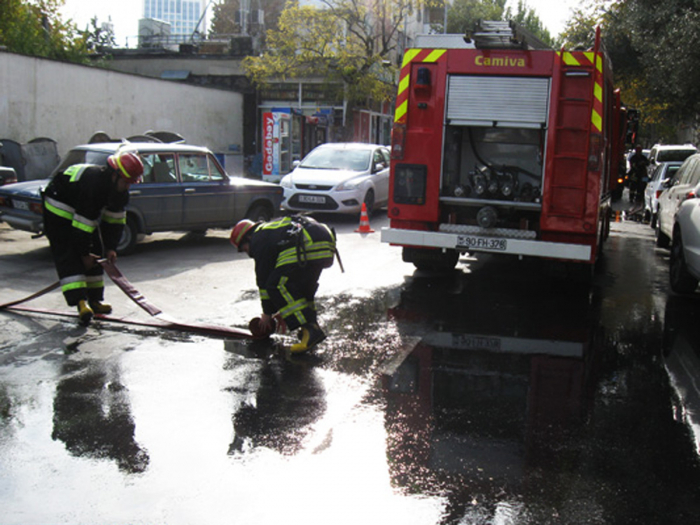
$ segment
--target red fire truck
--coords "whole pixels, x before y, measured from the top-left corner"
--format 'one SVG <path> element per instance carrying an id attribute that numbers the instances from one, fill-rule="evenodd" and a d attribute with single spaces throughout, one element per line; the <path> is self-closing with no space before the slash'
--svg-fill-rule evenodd
<path id="1" fill-rule="evenodd" d="M 403 247 L 403 259 L 419 268 L 444 269 L 454 268 L 461 252 L 483 252 L 540 257 L 569 262 L 589 275 L 610 228 L 611 196 L 616 189 L 625 140 L 627 117 L 618 91 L 613 88 L 611 66 L 601 45 L 600 30 L 596 33 L 595 47 L 588 51 L 554 51 L 511 22 L 482 22 L 469 38 L 453 35 L 430 35 L 431 42 L 405 51 L 400 77 L 393 128 L 389 215 L 390 226 L 382 230 L 382 241 Z"/>

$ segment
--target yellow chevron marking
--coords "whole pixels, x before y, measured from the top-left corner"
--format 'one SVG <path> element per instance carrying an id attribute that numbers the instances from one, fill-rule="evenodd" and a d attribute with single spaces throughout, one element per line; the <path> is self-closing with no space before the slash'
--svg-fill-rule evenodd
<path id="1" fill-rule="evenodd" d="M 595 110 L 593 110 L 592 114 L 591 121 L 596 130 L 599 132 L 602 130 L 602 118 L 600 114 Z"/>

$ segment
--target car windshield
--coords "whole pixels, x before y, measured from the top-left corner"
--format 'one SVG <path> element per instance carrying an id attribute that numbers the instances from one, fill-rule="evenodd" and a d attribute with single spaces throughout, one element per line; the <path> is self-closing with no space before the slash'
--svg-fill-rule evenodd
<path id="1" fill-rule="evenodd" d="M 672 150 L 662 150 L 658 152 L 657 159 L 658 162 L 663 162 L 682 161 L 691 155 L 697 152 L 695 149 L 676 149 Z"/>
<path id="2" fill-rule="evenodd" d="M 369 169 L 371 150 L 348 149 L 320 148 L 313 151 L 304 159 L 300 165 L 301 167 L 313 169 L 333 169 L 342 170 L 363 171 Z"/>

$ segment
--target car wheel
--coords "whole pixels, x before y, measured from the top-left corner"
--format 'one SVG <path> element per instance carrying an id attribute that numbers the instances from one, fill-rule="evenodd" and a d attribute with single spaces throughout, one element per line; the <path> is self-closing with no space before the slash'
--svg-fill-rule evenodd
<path id="1" fill-rule="evenodd" d="M 266 222 L 272 220 L 272 213 L 269 207 L 264 205 L 259 204 L 252 207 L 248 213 L 247 218 L 255 222 Z"/>
<path id="2" fill-rule="evenodd" d="M 652 212 L 650 222 L 650 226 L 653 230 L 654 229 L 656 228 L 657 220 L 657 214 Z"/>
<path id="3" fill-rule="evenodd" d="M 670 240 L 668 236 L 661 231 L 660 226 L 660 222 L 661 221 L 657 220 L 655 228 L 656 238 L 656 246 L 662 248 L 668 248 Z"/>
<path id="4" fill-rule="evenodd" d="M 698 280 L 693 277 L 688 271 L 687 266 L 685 262 L 683 246 L 680 232 L 676 232 L 674 236 L 671 252 L 670 263 L 670 282 L 672 290 L 677 293 L 684 294 L 694 292 L 698 284 Z"/>
<path id="5" fill-rule="evenodd" d="M 121 238 L 117 246 L 117 253 L 120 255 L 128 255 L 134 252 L 138 239 L 138 227 L 136 219 L 132 216 L 129 215 L 123 229 Z"/>
<path id="6" fill-rule="evenodd" d="M 364 199 L 364 204 L 365 204 L 368 215 L 371 215 L 374 210 L 375 198 L 374 191 L 371 189 L 367 191 L 367 192 Z"/>

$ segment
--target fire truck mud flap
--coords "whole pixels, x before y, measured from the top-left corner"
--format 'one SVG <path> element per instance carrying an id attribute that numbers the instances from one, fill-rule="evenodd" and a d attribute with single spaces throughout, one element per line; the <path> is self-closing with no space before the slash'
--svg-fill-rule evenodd
<path id="1" fill-rule="evenodd" d="M 517 255 L 561 259 L 584 262 L 591 261 L 591 247 L 586 245 L 506 238 L 464 234 L 383 228 L 381 232 L 381 241 L 392 244 L 406 246 L 453 249 L 466 252 L 486 252 Z"/>

